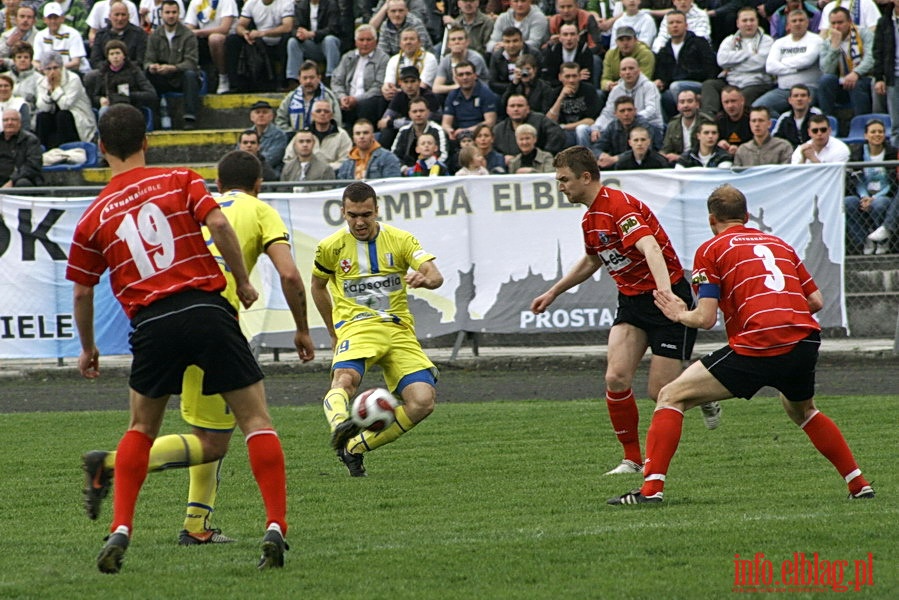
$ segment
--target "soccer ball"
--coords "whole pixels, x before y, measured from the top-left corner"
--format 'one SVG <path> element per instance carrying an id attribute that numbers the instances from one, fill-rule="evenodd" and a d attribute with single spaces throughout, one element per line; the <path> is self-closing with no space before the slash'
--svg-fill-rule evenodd
<path id="1" fill-rule="evenodd" d="M 395 420 L 395 409 L 399 404 L 397 400 L 388 390 L 381 388 L 374 388 L 363 392 L 355 398 L 352 408 L 352 419 L 359 427 L 365 430 L 380 431 L 392 424 Z"/>

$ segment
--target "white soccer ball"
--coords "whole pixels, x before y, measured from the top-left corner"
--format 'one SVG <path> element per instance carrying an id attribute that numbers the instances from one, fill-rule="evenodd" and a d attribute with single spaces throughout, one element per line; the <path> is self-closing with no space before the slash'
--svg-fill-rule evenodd
<path id="1" fill-rule="evenodd" d="M 354 422 L 364 430 L 380 431 L 391 425 L 395 420 L 395 410 L 399 404 L 397 400 L 388 390 L 381 388 L 372 388 L 361 393 L 354 399 L 351 416 Z"/>

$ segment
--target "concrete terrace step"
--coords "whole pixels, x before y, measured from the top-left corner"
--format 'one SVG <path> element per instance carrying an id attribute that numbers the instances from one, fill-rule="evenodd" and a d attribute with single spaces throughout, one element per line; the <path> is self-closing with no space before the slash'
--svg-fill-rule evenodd
<path id="1" fill-rule="evenodd" d="M 245 128 L 238 129 L 201 129 L 189 131 L 153 131 L 148 136 L 149 146 L 147 154 L 147 163 L 151 165 L 200 163 L 210 163 L 215 164 L 226 153 L 236 148 L 239 133 Z"/>
<path id="2" fill-rule="evenodd" d="M 249 116 L 249 106 L 258 101 L 268 101 L 276 111 L 286 93 L 254 93 L 252 94 L 225 94 L 221 95 L 209 94 L 201 97 L 201 106 L 197 119 L 197 127 L 203 129 L 245 129 L 250 125 Z M 177 97 L 169 101 L 169 112 L 176 130 L 181 127 L 183 112 L 183 98 Z M 159 114 L 155 118 L 155 129 L 159 129 Z"/>
<path id="3" fill-rule="evenodd" d="M 75 173 L 80 173 L 83 180 L 83 185 L 95 185 L 102 186 L 108 183 L 111 177 L 111 170 L 107 167 L 102 168 L 96 168 L 86 169 Z M 217 170 L 215 163 L 186 163 L 176 163 L 158 164 L 153 166 L 170 167 L 176 167 L 180 166 L 189 168 L 199 173 L 206 181 L 212 181 L 216 180 Z"/>

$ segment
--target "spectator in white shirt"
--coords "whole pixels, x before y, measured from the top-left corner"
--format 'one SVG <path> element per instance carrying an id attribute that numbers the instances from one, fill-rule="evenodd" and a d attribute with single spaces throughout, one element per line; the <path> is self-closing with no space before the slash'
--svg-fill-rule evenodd
<path id="1" fill-rule="evenodd" d="M 840 140 L 832 137 L 829 120 L 826 115 L 812 115 L 809 120 L 809 141 L 797 147 L 794 151 L 791 158 L 791 164 L 828 163 L 848 162 L 850 151 L 847 145 Z"/>
<path id="2" fill-rule="evenodd" d="M 809 16 L 801 9 L 796 9 L 788 15 L 790 31 L 789 35 L 774 41 L 766 63 L 766 72 L 777 77 L 777 87 L 767 92 L 752 103 L 752 106 L 766 106 L 774 115 L 790 109 L 788 99 L 792 85 L 801 83 L 807 85 L 814 96 L 821 76 L 819 61 L 823 41 L 820 35 L 808 31 Z"/>

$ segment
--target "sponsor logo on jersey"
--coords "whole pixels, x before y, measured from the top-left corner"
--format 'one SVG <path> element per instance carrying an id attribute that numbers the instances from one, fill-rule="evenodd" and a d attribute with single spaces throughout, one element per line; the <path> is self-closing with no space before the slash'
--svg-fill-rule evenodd
<path id="1" fill-rule="evenodd" d="M 348 273 L 351 270 L 352 266 L 352 261 L 349 259 L 341 259 L 339 263 L 341 268 L 344 273 Z"/>
<path id="2" fill-rule="evenodd" d="M 622 232 L 623 236 L 627 236 L 630 232 L 640 227 L 640 223 L 635 217 L 631 216 L 621 222 L 619 226 Z"/>
<path id="3" fill-rule="evenodd" d="M 627 257 L 621 254 L 614 249 L 603 251 L 598 253 L 598 255 L 606 266 L 609 271 L 612 272 L 619 270 L 631 264 L 632 261 Z"/>
<path id="4" fill-rule="evenodd" d="M 343 286 L 343 291 L 345 296 L 355 298 L 376 294 L 380 295 L 402 290 L 403 286 L 403 282 L 402 277 L 398 274 L 393 274 L 386 276 L 376 276 L 344 281 Z"/>
<path id="5" fill-rule="evenodd" d="M 693 285 L 699 285 L 704 284 L 709 282 L 708 278 L 704 271 L 700 271 L 692 273 L 692 278 L 691 280 Z"/>

